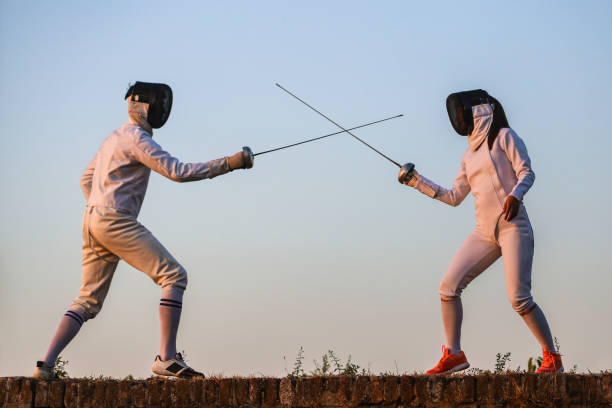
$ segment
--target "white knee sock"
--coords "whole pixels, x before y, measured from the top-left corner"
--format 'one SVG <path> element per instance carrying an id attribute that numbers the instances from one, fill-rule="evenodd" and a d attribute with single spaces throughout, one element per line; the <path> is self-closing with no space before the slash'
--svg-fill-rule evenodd
<path id="1" fill-rule="evenodd" d="M 460 340 L 461 334 L 461 329 L 463 313 L 461 298 L 459 297 L 449 297 L 441 299 L 441 307 L 443 324 L 447 342 L 446 347 L 449 348 L 452 354 L 458 354 L 461 350 Z"/>
<path id="2" fill-rule="evenodd" d="M 182 299 L 184 290 L 173 286 L 169 286 L 162 289 L 162 297 L 160 301 L 159 310 L 161 334 L 160 349 L 160 355 L 163 361 L 174 357 L 177 353 L 176 343 L 176 339 L 179 325 L 182 306 Z"/>
<path id="3" fill-rule="evenodd" d="M 50 367 L 54 366 L 56 359 L 63 350 L 76 335 L 79 331 L 82 325 L 87 319 L 84 312 L 76 308 L 72 308 L 67 311 L 61 320 L 45 356 L 43 360 L 44 364 Z"/>
<path id="4" fill-rule="evenodd" d="M 522 317 L 527 325 L 534 335 L 541 346 L 543 350 L 555 352 L 555 348 L 553 338 L 548 323 L 542 310 L 536 305 L 528 314 L 522 315 Z"/>

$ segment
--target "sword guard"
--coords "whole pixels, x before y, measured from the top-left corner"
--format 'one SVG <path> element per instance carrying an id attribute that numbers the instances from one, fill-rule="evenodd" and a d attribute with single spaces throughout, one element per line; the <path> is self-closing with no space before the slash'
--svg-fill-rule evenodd
<path id="1" fill-rule="evenodd" d="M 252 168 L 254 163 L 254 156 L 252 151 L 250 147 L 246 146 L 244 146 L 242 150 L 242 153 L 245 166 L 246 169 Z"/>

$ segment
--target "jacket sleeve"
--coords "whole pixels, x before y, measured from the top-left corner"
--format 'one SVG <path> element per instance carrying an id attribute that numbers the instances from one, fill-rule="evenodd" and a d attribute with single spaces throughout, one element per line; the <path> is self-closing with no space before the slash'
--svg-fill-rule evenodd
<path id="1" fill-rule="evenodd" d="M 176 182 L 182 182 L 195 181 L 215 177 L 226 173 L 230 170 L 227 158 L 223 158 L 201 163 L 184 163 L 163 150 L 151 137 L 145 134 L 141 134 L 135 137 L 132 153 L 136 160 L 158 173 Z"/>
<path id="2" fill-rule="evenodd" d="M 90 161 L 82 175 L 80 181 L 80 185 L 86 199 L 88 201 L 92 186 L 92 181 L 96 163 L 97 157 L 97 153 L 91 161 Z"/>
<path id="3" fill-rule="evenodd" d="M 465 198 L 471 190 L 466 174 L 464 161 L 462 159 L 461 167 L 453 184 L 452 189 L 448 190 L 438 185 L 432 181 L 419 174 L 407 184 L 410 185 L 429 197 L 434 198 L 449 205 L 454 207 L 459 205 Z"/>
<path id="4" fill-rule="evenodd" d="M 531 167 L 531 162 L 525 145 L 523 141 L 511 128 L 507 131 L 500 134 L 501 139 L 500 144 L 502 148 L 505 152 L 511 164 L 517 178 L 517 181 L 510 194 L 522 201 L 524 196 L 533 184 L 535 180 L 535 174 Z"/>

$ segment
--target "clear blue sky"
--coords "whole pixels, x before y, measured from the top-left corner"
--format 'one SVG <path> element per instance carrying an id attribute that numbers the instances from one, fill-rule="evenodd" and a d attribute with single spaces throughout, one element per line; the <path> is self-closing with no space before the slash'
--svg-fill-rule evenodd
<path id="1" fill-rule="evenodd" d="M 166 149 L 184 161 L 204 161 L 233 153 L 246 144 L 258 151 L 335 131 L 334 127 L 273 86 L 278 81 L 347 127 L 403 112 L 406 117 L 357 132 L 399 162 L 413 161 L 422 174 L 449 187 L 468 141 L 452 132 L 443 103 L 450 92 L 483 87 L 503 102 L 511 125 L 527 144 L 537 178 L 525 201 L 537 238 L 532 282 L 534 298 L 547 314 L 567 365 L 594 371 L 611 368 L 612 246 L 610 215 L 612 54 L 612 3 L 556 1 L 496 3 L 468 2 L 181 2 L 171 7 L 165 2 L 68 2 L 0 1 L 0 162 L 2 198 L 0 202 L 0 375 L 30 375 L 80 285 L 81 217 L 85 202 L 79 187 L 80 174 L 105 137 L 128 118 L 124 95 L 128 83 L 138 80 L 170 83 L 175 100 L 170 120 L 154 137 Z M 253 170 L 235 172 L 211 181 L 177 184 L 153 174 L 140 219 L 187 268 L 190 276 L 178 343 L 195 367 L 209 373 L 283 375 L 292 365 L 300 345 L 306 349 L 306 365 L 330 348 L 375 371 L 423 371 L 437 363 L 443 338 L 436 287 L 455 251 L 474 226 L 473 199 L 454 209 L 396 183 L 397 168 L 344 135 L 257 158 Z M 148 376 L 158 347 L 157 288 L 145 275 L 121 263 L 102 313 L 87 325 L 64 353 L 72 375 Z M 492 368 L 497 352 L 511 351 L 513 368 L 540 352 L 537 344 L 506 298 L 501 261 L 474 282 L 464 293 L 465 320 L 463 346 L 474 367 Z"/>

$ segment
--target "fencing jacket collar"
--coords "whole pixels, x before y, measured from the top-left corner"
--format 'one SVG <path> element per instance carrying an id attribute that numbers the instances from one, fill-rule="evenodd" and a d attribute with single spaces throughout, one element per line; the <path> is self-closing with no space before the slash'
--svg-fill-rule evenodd
<path id="1" fill-rule="evenodd" d="M 128 105 L 129 119 L 131 123 L 135 125 L 140 127 L 146 131 L 152 136 L 153 134 L 151 125 L 148 123 L 147 118 L 149 104 L 130 100 Z"/>
<path id="2" fill-rule="evenodd" d="M 487 138 L 493 119 L 493 107 L 489 104 L 480 104 L 472 107 L 473 118 L 474 122 L 474 128 L 468 137 L 469 146 L 472 151 L 476 151 Z"/>

